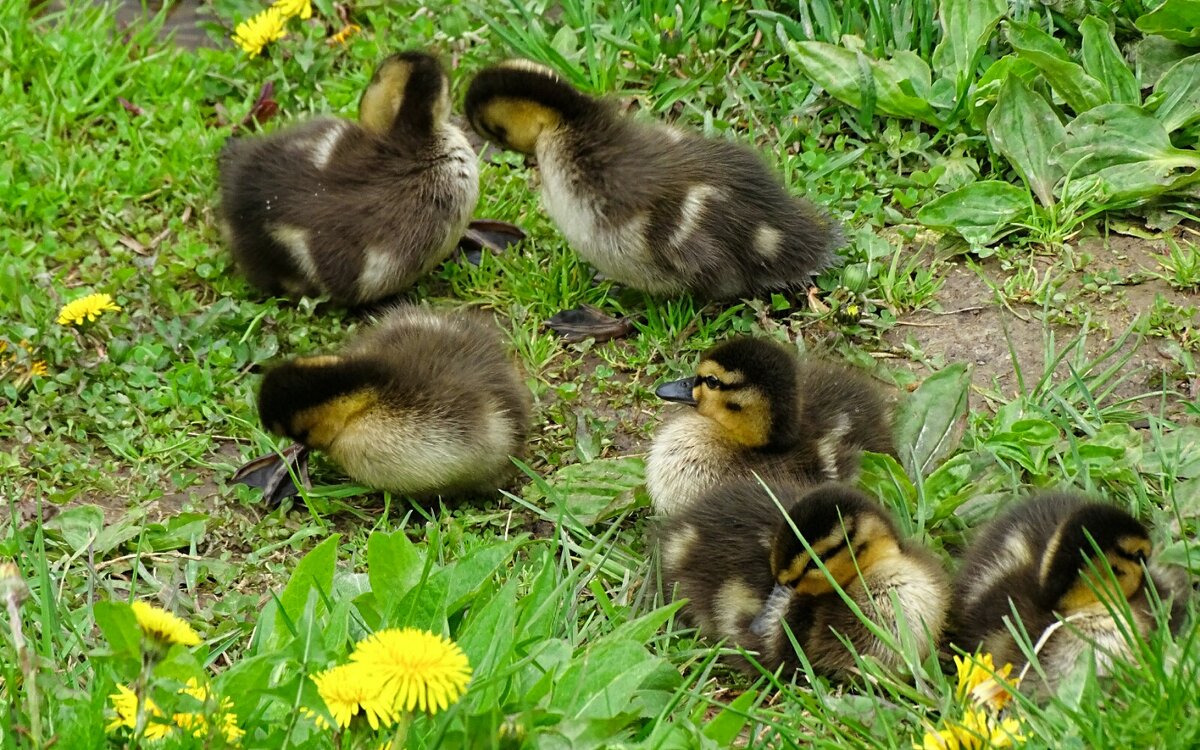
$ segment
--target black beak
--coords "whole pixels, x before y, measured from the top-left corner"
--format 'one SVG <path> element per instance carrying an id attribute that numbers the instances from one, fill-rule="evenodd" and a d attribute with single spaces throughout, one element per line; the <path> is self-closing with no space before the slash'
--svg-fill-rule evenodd
<path id="1" fill-rule="evenodd" d="M 663 400 L 696 406 L 697 402 L 693 395 L 696 380 L 695 376 L 661 384 L 655 391 L 656 395 Z"/>

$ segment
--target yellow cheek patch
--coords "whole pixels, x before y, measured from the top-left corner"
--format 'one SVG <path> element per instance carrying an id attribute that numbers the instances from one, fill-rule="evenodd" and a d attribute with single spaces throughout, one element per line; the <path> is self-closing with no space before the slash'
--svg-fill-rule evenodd
<path id="1" fill-rule="evenodd" d="M 363 94 L 360 104 L 360 122 L 365 129 L 380 136 L 391 129 L 402 104 L 403 94 L 410 75 L 409 65 L 394 61 L 376 72 L 376 77 Z"/>
<path id="2" fill-rule="evenodd" d="M 502 139 L 506 147 L 528 155 L 535 154 L 538 139 L 544 130 L 557 126 L 560 120 L 559 116 L 547 107 L 527 100 L 502 97 L 492 100 L 483 106 L 477 118 L 480 129 Z"/>
<path id="3" fill-rule="evenodd" d="M 736 371 L 731 371 L 726 369 L 714 361 L 710 360 L 706 360 L 701 362 L 697 369 L 697 374 L 701 377 L 715 377 L 724 384 L 729 385 L 737 385 L 742 384 L 745 380 L 743 373 Z"/>
<path id="4" fill-rule="evenodd" d="M 314 356 L 294 358 L 291 362 L 292 364 L 304 367 L 319 367 L 340 364 L 341 358 L 335 355 L 316 355 Z"/>
<path id="5" fill-rule="evenodd" d="M 330 401 L 297 413 L 292 422 L 295 432 L 300 433 L 307 431 L 306 445 L 322 450 L 327 450 L 345 429 L 376 403 L 378 397 L 367 389 L 336 398 Z"/>

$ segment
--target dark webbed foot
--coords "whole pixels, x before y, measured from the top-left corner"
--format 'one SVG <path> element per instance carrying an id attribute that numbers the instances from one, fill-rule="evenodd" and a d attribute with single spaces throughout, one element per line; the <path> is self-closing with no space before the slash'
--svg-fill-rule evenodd
<path id="1" fill-rule="evenodd" d="M 284 449 L 279 453 L 271 453 L 251 460 L 239 468 L 232 477 L 233 481 L 262 489 L 264 500 L 272 507 L 277 507 L 283 500 L 300 492 L 300 488 L 293 479 L 293 469 L 295 476 L 305 488 L 309 488 L 308 464 L 309 448 L 299 444 L 294 444 Z"/>
<path id="2" fill-rule="evenodd" d="M 627 317 L 615 318 L 590 305 L 581 306 L 554 314 L 546 324 L 567 342 L 577 342 L 592 336 L 597 342 L 626 337 L 633 331 L 633 324 L 631 319 Z"/>
<path id="3" fill-rule="evenodd" d="M 487 248 L 493 252 L 502 252 L 512 245 L 524 239 L 527 235 L 519 226 L 505 222 L 486 219 L 478 219 L 470 222 L 458 246 L 460 251 L 472 265 L 479 265 L 483 249 Z"/>

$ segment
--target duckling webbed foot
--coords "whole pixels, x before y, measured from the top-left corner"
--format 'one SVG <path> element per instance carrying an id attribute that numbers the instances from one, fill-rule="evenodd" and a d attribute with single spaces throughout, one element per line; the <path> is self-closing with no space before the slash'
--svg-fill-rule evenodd
<path id="1" fill-rule="evenodd" d="M 585 304 L 575 308 L 558 312 L 547 321 L 547 326 L 556 332 L 567 342 L 576 342 L 591 337 L 600 342 L 627 336 L 633 331 L 633 321 L 627 317 L 613 317 L 593 306 Z"/>
<path id="2" fill-rule="evenodd" d="M 299 494 L 300 488 L 293 479 L 292 469 L 302 485 L 307 489 L 310 485 L 308 470 L 308 458 L 310 449 L 300 444 L 294 444 L 283 449 L 280 453 L 270 453 L 251 460 L 239 468 L 232 477 L 233 481 L 263 489 L 263 499 L 273 508 L 277 507 L 284 499 Z"/>
<path id="3" fill-rule="evenodd" d="M 480 265 L 483 248 L 487 248 L 493 252 L 501 252 L 525 238 L 527 234 L 519 227 L 510 223 L 487 219 L 477 219 L 471 221 L 459 242 L 458 248 L 471 265 Z"/>

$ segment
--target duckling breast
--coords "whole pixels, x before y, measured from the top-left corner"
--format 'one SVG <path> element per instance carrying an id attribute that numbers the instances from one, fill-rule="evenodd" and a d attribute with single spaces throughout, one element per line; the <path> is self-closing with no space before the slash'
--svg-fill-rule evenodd
<path id="1" fill-rule="evenodd" d="M 646 485 L 655 511 L 661 515 L 674 515 L 688 508 L 699 496 L 725 478 L 740 476 L 741 463 L 734 446 L 716 433 L 711 420 L 691 410 L 677 415 L 659 427 L 646 460 Z"/>

